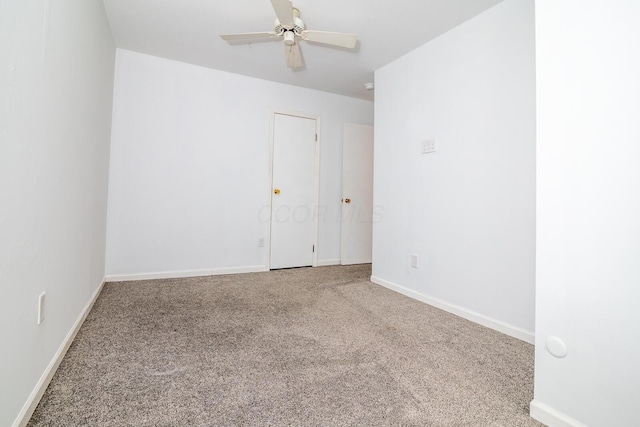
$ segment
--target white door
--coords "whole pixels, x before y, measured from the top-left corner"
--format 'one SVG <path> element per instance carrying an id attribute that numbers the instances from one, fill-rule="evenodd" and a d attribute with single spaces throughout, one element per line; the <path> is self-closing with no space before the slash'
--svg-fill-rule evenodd
<path id="1" fill-rule="evenodd" d="M 271 221 L 270 268 L 274 269 L 307 266 L 311 266 L 313 262 L 315 231 L 316 177 L 316 120 L 312 119 L 275 113 L 274 117 Z"/>
<path id="2" fill-rule="evenodd" d="M 373 127 L 364 125 L 345 123 L 343 135 L 343 188 L 342 211 L 341 265 L 370 263 L 372 259 L 372 233 L 373 199 Z"/>

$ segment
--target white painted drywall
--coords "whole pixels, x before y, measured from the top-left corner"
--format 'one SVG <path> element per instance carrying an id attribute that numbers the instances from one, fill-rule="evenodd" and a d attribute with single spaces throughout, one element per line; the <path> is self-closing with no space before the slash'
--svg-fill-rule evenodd
<path id="1" fill-rule="evenodd" d="M 507 0 L 376 72 L 374 199 L 378 219 L 374 225 L 373 276 L 377 282 L 405 289 L 406 293 L 439 303 L 469 317 L 527 340 L 533 340 L 535 287 L 535 86 L 534 0 Z M 421 141 L 435 138 L 438 150 L 431 154 L 421 154 Z M 418 268 L 411 268 L 411 254 L 418 255 Z"/>
<path id="2" fill-rule="evenodd" d="M 640 3 L 632 0 L 583 1 L 577 0 L 538 0 L 536 4 L 537 90 L 537 273 L 535 399 L 531 413 L 552 426 L 585 424 L 594 427 L 618 427 L 639 425 L 638 404 L 640 397 L 640 163 Z M 564 359 L 556 359 L 545 350 L 545 342 L 549 336 L 556 336 L 566 342 L 568 353 Z M 561 416 L 570 418 L 569 424 L 562 424 Z"/>
<path id="3" fill-rule="evenodd" d="M 344 121 L 371 124 L 373 119 L 372 102 L 227 73 L 119 49 L 117 53 L 109 196 L 107 270 L 109 277 L 165 272 L 169 275 L 197 271 L 240 271 L 267 266 L 267 245 L 258 248 L 258 238 L 268 238 L 267 208 L 270 192 L 268 168 L 270 155 L 270 128 L 273 111 L 295 112 L 317 116 L 320 120 L 320 202 L 322 215 L 319 222 L 318 261 L 340 259 L 340 221 L 342 130 Z"/>
<path id="4" fill-rule="evenodd" d="M 40 0 L 36 1 L 2 1 L 0 5 L 0 333 L 0 425 L 9 426 L 14 422 L 75 322 L 104 278 L 107 189 L 115 50 L 102 1 L 91 0 L 56 2 Z M 37 326 L 37 295 L 46 291 L 46 311 L 44 323 Z"/>

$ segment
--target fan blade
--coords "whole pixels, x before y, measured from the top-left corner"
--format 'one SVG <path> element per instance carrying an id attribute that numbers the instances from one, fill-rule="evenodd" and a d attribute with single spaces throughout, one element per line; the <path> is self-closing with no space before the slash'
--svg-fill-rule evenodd
<path id="1" fill-rule="evenodd" d="M 341 33 L 318 31 L 306 30 L 301 33 L 302 39 L 308 41 L 331 45 L 347 48 L 354 48 L 357 41 L 357 36 L 354 34 Z"/>
<path id="2" fill-rule="evenodd" d="M 299 45 L 300 44 L 296 43 L 292 45 L 285 45 L 285 53 L 287 66 L 290 68 L 300 68 L 304 66 L 304 61 L 303 61 Z"/>
<path id="3" fill-rule="evenodd" d="M 256 32 L 254 33 L 248 33 L 228 34 L 220 35 L 221 38 L 226 41 L 256 40 L 259 39 L 275 38 L 277 34 L 274 32 Z"/>
<path id="4" fill-rule="evenodd" d="M 271 0 L 271 2 L 278 20 L 282 25 L 291 28 L 294 26 L 293 17 L 293 6 L 291 0 Z"/>

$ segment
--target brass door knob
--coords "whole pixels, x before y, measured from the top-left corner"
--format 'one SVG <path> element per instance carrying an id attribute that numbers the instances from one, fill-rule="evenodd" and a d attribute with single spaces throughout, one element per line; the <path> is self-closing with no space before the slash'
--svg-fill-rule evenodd
<path id="1" fill-rule="evenodd" d="M 345 203 L 351 203 L 351 199 L 347 198 L 345 199 Z"/>
<path id="2" fill-rule="evenodd" d="M 274 191 L 274 194 L 280 194 L 280 190 L 276 188 Z"/>

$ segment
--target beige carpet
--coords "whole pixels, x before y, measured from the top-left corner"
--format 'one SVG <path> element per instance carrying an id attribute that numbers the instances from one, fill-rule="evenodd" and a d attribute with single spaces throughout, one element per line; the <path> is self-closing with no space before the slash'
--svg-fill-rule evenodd
<path id="1" fill-rule="evenodd" d="M 77 336 L 30 421 L 30 426 L 208 426 L 265 425 L 326 426 L 340 425 L 469 426 L 540 426 L 528 417 L 528 406 L 533 394 L 533 346 L 369 283 L 370 265 L 295 269 L 251 274 L 107 284 Z"/>

